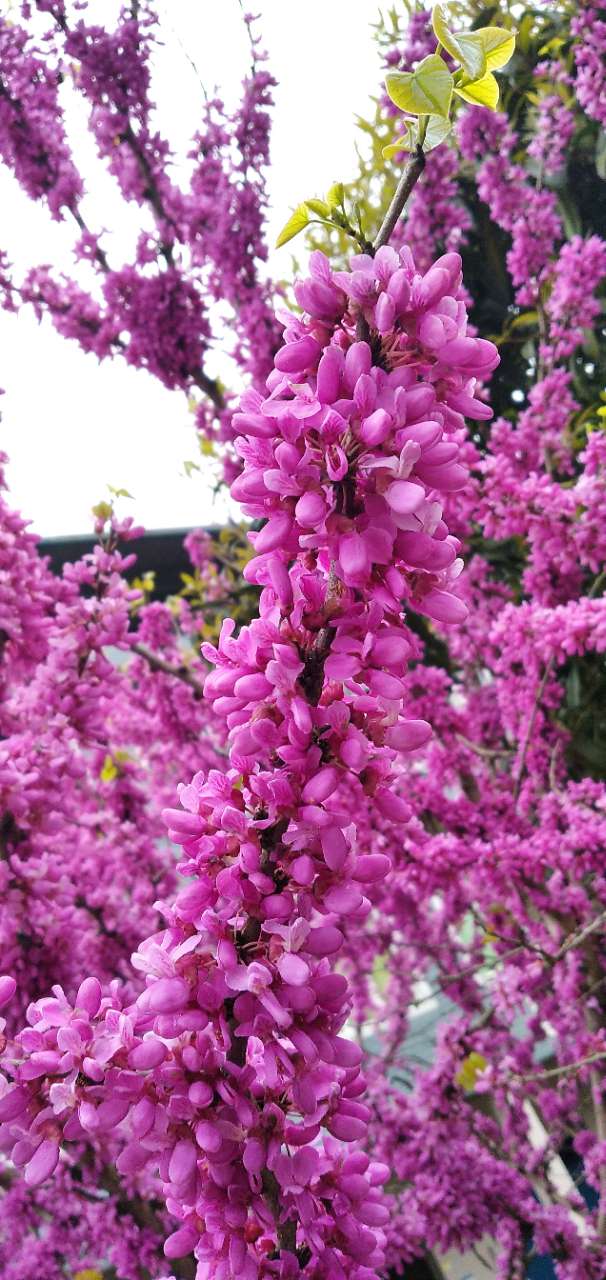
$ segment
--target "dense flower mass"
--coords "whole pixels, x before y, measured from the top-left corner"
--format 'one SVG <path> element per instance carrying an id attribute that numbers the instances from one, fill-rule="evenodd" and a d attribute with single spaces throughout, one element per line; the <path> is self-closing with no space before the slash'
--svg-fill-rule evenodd
<path id="1" fill-rule="evenodd" d="M 2 305 L 12 309 L 18 301 L 32 306 L 39 319 L 48 316 L 59 332 L 102 360 L 119 356 L 157 377 L 165 386 L 200 395 L 197 407 L 201 432 L 231 440 L 231 413 L 221 386 L 205 369 L 228 307 L 232 332 L 228 354 L 235 372 L 242 368 L 262 386 L 280 337 L 263 268 L 267 253 L 264 235 L 272 85 L 250 14 L 245 19 L 251 46 L 252 68 L 243 85 L 239 111 L 230 115 L 219 98 L 201 104 L 202 127 L 193 139 L 182 183 L 177 183 L 174 149 L 157 127 L 151 68 L 160 33 L 157 14 L 150 3 L 123 6 L 112 26 L 87 21 L 86 5 L 40 1 L 22 6 L 26 26 L 0 16 L 0 157 L 32 200 L 45 200 L 54 218 L 73 223 L 75 274 L 68 277 L 47 264 L 33 265 L 21 279 L 3 260 Z M 141 229 L 126 261 L 115 263 L 107 234 L 88 225 L 83 202 L 85 190 L 66 132 L 65 91 L 83 100 L 99 160 L 109 171 L 125 201 L 141 208 Z M 224 306 L 220 321 L 216 313 L 219 301 Z"/>
<path id="2" fill-rule="evenodd" d="M 312 274 L 296 290 L 307 315 L 286 317 L 286 335 L 264 397 L 249 391 L 234 422 L 244 469 L 232 488 L 250 516 L 264 519 L 245 576 L 262 586 L 259 617 L 236 636 L 225 622 L 218 645 L 202 649 L 215 666 L 204 692 L 229 729 L 230 753 L 226 770 L 199 774 L 179 792 L 183 809 L 165 811 L 170 838 L 184 849 L 180 871 L 192 880 L 167 910 L 167 929 L 140 945 L 133 962 L 147 983 L 134 1003 L 103 995 L 97 979 L 86 979 L 72 1006 L 61 989 L 29 1008 L 30 1028 L 17 1036 L 13 1083 L 0 1103 L 5 1144 L 32 1187 L 44 1181 L 57 1165 L 60 1144 L 119 1129 L 119 1173 L 158 1172 L 177 1227 L 165 1244 L 168 1258 L 194 1252 L 211 1274 L 288 1275 L 305 1256 L 313 1276 L 370 1276 L 382 1263 L 387 1208 L 379 1188 L 390 1170 L 345 1145 L 364 1138 L 368 1119 L 359 1045 L 340 1033 L 352 1007 L 348 982 L 334 965 L 343 942 L 343 919 L 365 920 L 376 888 L 393 867 L 388 854 L 359 852 L 351 807 L 372 804 L 387 823 L 406 821 L 412 810 L 391 783 L 397 753 L 421 747 L 432 731 L 425 720 L 406 718 L 404 675 L 417 644 L 405 621 L 408 606 L 448 623 L 465 617 L 465 607 L 451 588 L 460 568 L 457 546 L 442 519 L 439 497 L 467 483 L 458 459 L 463 410 L 484 420 L 488 410 L 474 395 L 478 381 L 498 363 L 493 344 L 467 336 L 459 257 L 449 253 L 421 276 L 408 250 L 354 257 L 350 271 L 333 273 L 321 253 L 312 258 Z"/>
<path id="3" fill-rule="evenodd" d="M 294 284 L 294 306 L 275 319 L 261 274 L 270 81 L 249 16 L 253 70 L 233 117 L 217 97 L 205 103 L 186 181 L 178 185 L 153 102 L 153 48 L 159 29 L 147 4 L 125 7 L 116 25 L 90 23 L 85 5 L 39 0 L 12 26 L 0 19 L 0 143 L 3 157 L 30 196 L 78 224 L 80 253 L 98 276 L 98 289 L 35 266 L 18 285 L 0 254 L 4 305 L 30 304 L 97 356 L 119 353 L 175 389 L 199 388 L 198 426 L 229 441 L 224 460 L 249 531 L 192 532 L 185 541 L 191 565 L 178 597 L 150 598 L 154 580 L 132 578 L 137 529 L 102 503 L 96 510 L 97 549 L 55 575 L 22 520 L 0 502 L 0 931 L 4 976 L 0 977 L 0 1272 L 8 1280 L 287 1278 L 374 1280 L 424 1258 L 478 1249 L 498 1280 L 522 1279 L 536 1264 L 560 1280 L 602 1280 L 606 1270 L 606 759 L 603 718 L 606 695 L 604 348 L 603 14 L 596 4 L 515 6 L 519 51 L 502 78 L 499 110 L 458 102 L 453 132 L 433 151 L 388 244 L 372 246 L 399 175 L 379 170 L 381 149 L 402 124 L 390 101 L 369 125 L 374 155 L 340 206 L 352 218 L 317 233 L 307 276 Z M 86 229 L 59 104 L 72 85 L 87 104 L 98 153 L 127 199 L 148 217 L 130 262 L 113 267 L 104 242 Z M 395 13 L 378 31 L 389 68 L 410 70 L 436 50 L 429 13 L 416 10 L 402 33 Z M 233 311 L 232 355 L 251 380 L 239 403 L 205 375 L 217 302 Z M 500 3 L 490 21 L 511 25 L 509 6 Z M 486 6 L 471 6 L 476 30 L 486 23 Z"/>

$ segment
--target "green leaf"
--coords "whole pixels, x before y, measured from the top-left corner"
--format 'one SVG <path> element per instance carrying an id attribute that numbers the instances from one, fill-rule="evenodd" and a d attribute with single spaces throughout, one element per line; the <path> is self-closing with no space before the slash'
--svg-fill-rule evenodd
<path id="1" fill-rule="evenodd" d="M 426 153 L 431 151 L 443 141 L 451 131 L 452 127 L 450 122 L 437 116 L 429 116 L 423 142 L 423 151 Z M 407 132 L 398 139 L 382 149 L 383 159 L 390 159 L 403 152 L 414 150 L 419 140 L 419 130 L 417 124 L 413 125 L 409 122 L 407 126 Z"/>
<path id="2" fill-rule="evenodd" d="M 473 1092 L 475 1088 L 478 1076 L 488 1065 L 486 1058 L 476 1051 L 472 1051 L 463 1061 L 459 1070 L 455 1076 L 455 1082 L 462 1087 L 465 1092 Z"/>
<path id="3" fill-rule="evenodd" d="M 414 115 L 432 114 L 448 118 L 452 97 L 454 79 L 440 55 L 435 54 L 424 58 L 413 72 L 391 72 L 386 77 L 385 86 L 390 99 L 402 110 Z"/>
<path id="4" fill-rule="evenodd" d="M 372 973 L 374 984 L 380 994 L 384 994 L 389 984 L 389 980 L 388 955 L 385 953 L 376 955 L 373 962 Z"/>
<path id="5" fill-rule="evenodd" d="M 451 32 L 447 24 L 447 18 L 443 6 L 439 4 L 433 8 L 432 19 L 433 28 L 438 41 L 443 47 L 463 68 L 466 74 L 473 80 L 479 79 L 485 74 L 487 69 L 486 54 L 483 47 L 482 32 Z"/>
<path id="6" fill-rule="evenodd" d="M 281 231 L 276 241 L 276 248 L 281 247 L 297 235 L 309 224 L 309 213 L 305 203 L 301 203 L 297 207 Z"/>
<path id="7" fill-rule="evenodd" d="M 530 46 L 531 37 L 535 19 L 533 13 L 526 13 L 522 19 L 517 36 L 517 42 L 519 47 L 524 54 L 528 53 Z"/>
<path id="8" fill-rule="evenodd" d="M 464 80 L 455 85 L 455 93 L 464 100 L 473 104 L 481 105 L 495 111 L 499 98 L 499 86 L 495 78 L 490 71 L 479 80 L 473 81 Z"/>
<path id="9" fill-rule="evenodd" d="M 528 310 L 518 315 L 512 319 L 509 325 L 509 329 L 525 328 L 532 327 L 538 324 L 539 316 L 537 310 Z"/>
<path id="10" fill-rule="evenodd" d="M 331 210 L 340 206 L 343 204 L 345 193 L 344 184 L 341 182 L 337 182 L 331 186 L 326 196 L 326 202 Z"/>
<path id="11" fill-rule="evenodd" d="M 119 498 L 124 497 L 133 500 L 133 495 L 128 491 L 124 488 L 115 488 L 111 485 L 108 484 L 108 490 L 114 497 Z"/>
<path id="12" fill-rule="evenodd" d="M 403 152 L 412 150 L 416 145 L 418 137 L 418 130 L 416 124 L 413 126 L 411 122 L 406 122 L 406 132 L 393 142 L 389 144 L 382 149 L 382 155 L 384 159 L 388 160 Z"/>
<path id="13" fill-rule="evenodd" d="M 106 520 L 111 518 L 113 513 L 113 509 L 110 503 L 102 501 L 93 506 L 91 510 L 93 515 L 98 519 Z"/>
<path id="14" fill-rule="evenodd" d="M 328 218 L 331 212 L 331 206 L 326 202 L 315 198 L 313 199 L 308 199 L 304 202 L 307 209 L 323 218 Z"/>
<path id="15" fill-rule="evenodd" d="M 515 34 L 504 28 L 493 26 L 487 26 L 480 29 L 477 33 L 481 41 L 486 60 L 486 71 L 492 71 L 504 67 L 513 55 L 515 48 Z"/>
<path id="16" fill-rule="evenodd" d="M 432 115 L 429 119 L 423 143 L 423 151 L 427 153 L 431 151 L 443 142 L 452 130 L 452 125 L 449 121 Z"/>
<path id="17" fill-rule="evenodd" d="M 111 755 L 112 754 L 106 754 L 99 776 L 103 782 L 110 782 L 116 779 L 119 771 Z"/>
<path id="18" fill-rule="evenodd" d="M 553 52 L 556 53 L 566 44 L 565 38 L 556 36 L 551 39 L 541 46 L 538 51 L 539 56 L 544 56 Z"/>

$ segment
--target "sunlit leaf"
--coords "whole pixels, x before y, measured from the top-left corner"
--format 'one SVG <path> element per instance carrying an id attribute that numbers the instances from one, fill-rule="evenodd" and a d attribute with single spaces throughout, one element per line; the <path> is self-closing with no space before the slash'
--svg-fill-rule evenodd
<path id="1" fill-rule="evenodd" d="M 509 329 L 525 328 L 534 326 L 538 324 L 539 318 L 538 312 L 535 310 L 528 310 L 520 314 L 512 319 L 509 325 Z"/>
<path id="2" fill-rule="evenodd" d="M 107 754 L 100 772 L 100 779 L 104 782 L 110 782 L 116 779 L 119 771 L 111 755 Z"/>
<path id="3" fill-rule="evenodd" d="M 407 121 L 405 133 L 388 145 L 382 148 L 382 157 L 387 160 L 403 152 L 412 150 L 416 145 L 418 137 L 418 128 Z"/>
<path id="4" fill-rule="evenodd" d="M 553 52 L 557 53 L 566 43 L 564 38 L 562 37 L 555 36 L 544 44 L 538 49 L 539 56 L 544 56 Z"/>
<path id="5" fill-rule="evenodd" d="M 134 578 L 132 582 L 133 588 L 140 591 L 148 594 L 154 591 L 155 585 L 155 571 L 151 570 L 145 572 L 143 576 Z"/>
<path id="6" fill-rule="evenodd" d="M 466 74 L 473 80 L 479 79 L 486 73 L 487 67 L 486 55 L 481 31 L 473 32 L 452 32 L 449 28 L 444 6 L 438 4 L 433 9 L 432 18 L 433 28 L 438 41 L 443 47 L 463 68 Z"/>
<path id="7" fill-rule="evenodd" d="M 477 1082 L 477 1077 L 488 1065 L 486 1058 L 473 1050 L 464 1060 L 460 1068 L 455 1077 L 455 1082 L 459 1085 L 467 1092 L 473 1092 Z"/>
<path id="8" fill-rule="evenodd" d="M 113 513 L 113 509 L 110 503 L 102 501 L 92 507 L 92 513 L 97 519 L 106 520 L 110 519 Z"/>
<path id="9" fill-rule="evenodd" d="M 331 210 L 331 206 L 325 201 L 313 198 L 305 200 L 305 204 L 308 210 L 323 218 L 329 217 Z"/>
<path id="10" fill-rule="evenodd" d="M 495 111 L 499 98 L 499 88 L 497 80 L 492 73 L 488 72 L 484 77 L 475 81 L 463 81 L 455 85 L 455 93 L 466 101 L 473 104 L 484 106 Z"/>
<path id="11" fill-rule="evenodd" d="M 504 67 L 513 55 L 515 48 L 515 34 L 504 28 L 493 26 L 487 26 L 480 29 L 477 33 L 481 40 L 486 60 L 486 71 L 492 71 Z"/>
<path id="12" fill-rule="evenodd" d="M 331 186 L 326 196 L 326 202 L 330 210 L 341 206 L 343 203 L 345 191 L 343 182 L 337 182 Z"/>
<path id="13" fill-rule="evenodd" d="M 439 117 L 431 116 L 429 119 L 425 136 L 423 143 L 423 151 L 428 153 L 442 143 L 452 130 L 452 126 L 450 122 Z"/>
<path id="14" fill-rule="evenodd" d="M 133 500 L 133 495 L 129 491 L 124 488 L 115 488 L 111 485 L 108 484 L 108 490 L 114 497 L 119 498 L 127 498 Z"/>
<path id="15" fill-rule="evenodd" d="M 437 116 L 429 116 L 423 144 L 423 151 L 427 153 L 431 151 L 445 139 L 451 131 L 452 126 L 449 121 Z M 419 139 L 419 130 L 417 126 L 409 123 L 407 127 L 407 132 L 393 142 L 382 149 L 383 158 L 388 160 L 406 151 L 413 151 L 417 146 Z"/>
<path id="16" fill-rule="evenodd" d="M 386 90 L 391 100 L 402 110 L 416 115 L 423 114 L 433 114 L 444 117 L 448 116 L 451 104 L 454 80 L 443 59 L 439 55 L 435 54 L 424 58 L 413 72 L 392 72 L 387 75 L 385 82 Z"/>
<path id="17" fill-rule="evenodd" d="M 305 203 L 301 203 L 297 207 L 281 231 L 276 241 L 276 248 L 281 247 L 301 232 L 309 224 L 309 213 Z"/>
<path id="18" fill-rule="evenodd" d="M 383 996 L 389 984 L 389 969 L 387 961 L 387 954 L 379 954 L 374 957 L 372 972 L 372 976 L 374 984 L 378 992 Z"/>

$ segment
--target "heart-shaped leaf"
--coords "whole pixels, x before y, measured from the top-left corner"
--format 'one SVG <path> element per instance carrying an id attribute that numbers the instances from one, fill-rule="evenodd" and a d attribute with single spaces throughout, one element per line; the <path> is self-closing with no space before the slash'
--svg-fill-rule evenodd
<path id="1" fill-rule="evenodd" d="M 495 111 L 499 98 L 499 87 L 496 78 L 489 71 L 484 77 L 475 81 L 462 80 L 455 84 L 455 93 L 466 101 L 475 105 L 481 105 Z"/>
<path id="2" fill-rule="evenodd" d="M 387 75 L 385 82 L 387 93 L 397 107 L 412 114 L 433 114 L 444 117 L 448 116 L 451 104 L 454 80 L 443 59 L 439 55 L 435 54 L 424 58 L 413 72 L 392 72 Z"/>
<path id="3" fill-rule="evenodd" d="M 293 238 L 309 224 L 309 213 L 305 203 L 301 203 L 295 210 L 283 228 L 276 241 L 276 248 L 281 247 Z"/>
<path id="4" fill-rule="evenodd" d="M 427 153 L 431 151 L 443 142 L 451 131 L 452 125 L 449 120 L 445 120 L 436 116 L 431 116 L 429 119 L 425 136 L 423 143 L 423 151 Z"/>
<path id="5" fill-rule="evenodd" d="M 451 32 L 447 23 L 447 16 L 443 6 L 438 4 L 433 8 L 432 19 L 434 32 L 439 42 L 455 61 L 460 63 L 467 76 L 474 80 L 481 78 L 486 72 L 487 68 L 486 55 L 481 31 L 473 32 Z"/>
<path id="6" fill-rule="evenodd" d="M 478 30 L 477 35 L 481 41 L 486 60 L 486 67 L 488 71 L 493 71 L 506 65 L 514 53 L 515 45 L 515 34 L 503 28 L 488 26 Z"/>

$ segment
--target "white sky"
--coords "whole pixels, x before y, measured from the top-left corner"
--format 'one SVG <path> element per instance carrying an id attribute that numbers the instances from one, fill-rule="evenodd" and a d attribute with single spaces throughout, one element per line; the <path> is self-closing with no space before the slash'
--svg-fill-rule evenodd
<path id="1" fill-rule="evenodd" d="M 166 390 L 156 379 L 117 360 L 101 363 L 56 333 L 47 320 L 40 327 L 28 311 L 16 316 L 0 311 L 0 413 L 0 446 L 10 457 L 7 475 L 13 502 L 44 536 L 89 531 L 91 505 L 107 495 L 107 484 L 128 489 L 136 499 L 119 507 L 149 528 L 181 527 L 225 518 L 226 500 L 213 499 L 211 473 L 184 474 L 183 462 L 197 456 L 192 422 L 183 393 Z M 369 98 L 376 93 L 381 69 L 369 25 L 377 19 L 377 0 L 252 0 L 245 5 L 262 16 L 258 26 L 270 55 L 270 68 L 278 80 L 272 148 L 270 243 L 294 205 L 306 196 L 321 195 L 334 180 L 348 180 L 355 171 L 356 114 L 368 114 Z M 239 85 L 250 61 L 238 0 L 160 0 L 166 44 L 159 58 L 154 91 L 165 135 L 183 152 L 199 118 L 202 89 L 188 58 L 192 59 L 208 92 L 218 85 L 228 105 L 237 103 Z M 70 272 L 72 230 L 51 221 L 45 208 L 27 199 L 10 175 L 0 167 L 1 244 L 19 271 L 35 263 L 53 263 Z M 106 242 L 113 262 L 126 260 L 140 214 L 136 205 L 125 206 L 98 161 L 87 133 L 81 106 L 69 118 L 71 142 L 91 193 L 85 209 L 90 225 L 112 228 Z M 278 277 L 288 275 L 290 251 L 283 249 L 270 263 Z M 113 0 L 96 0 L 89 8 L 93 16 L 113 11 Z"/>

